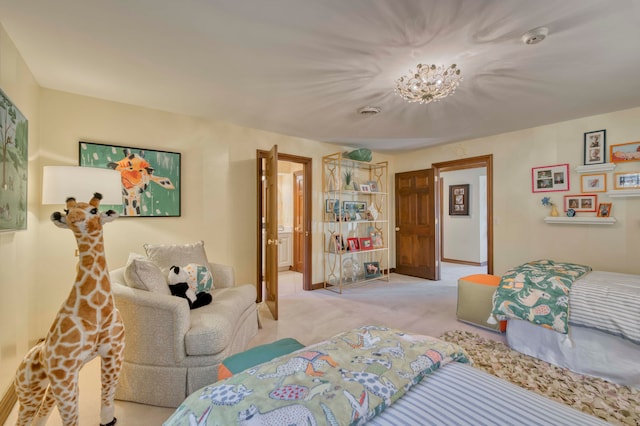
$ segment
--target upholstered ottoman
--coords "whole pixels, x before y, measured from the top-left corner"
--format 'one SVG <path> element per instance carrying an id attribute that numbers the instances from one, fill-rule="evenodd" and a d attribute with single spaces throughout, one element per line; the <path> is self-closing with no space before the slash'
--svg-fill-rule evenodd
<path id="1" fill-rule="evenodd" d="M 486 274 L 477 274 L 463 277 L 458 280 L 458 294 L 456 315 L 458 320 L 501 332 L 506 331 L 506 321 L 500 321 L 497 325 L 486 323 L 492 311 L 492 297 L 500 281 L 500 277 Z"/>

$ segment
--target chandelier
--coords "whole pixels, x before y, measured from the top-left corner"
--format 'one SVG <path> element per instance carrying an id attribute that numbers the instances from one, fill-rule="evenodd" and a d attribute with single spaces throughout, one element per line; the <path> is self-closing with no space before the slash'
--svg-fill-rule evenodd
<path id="1" fill-rule="evenodd" d="M 396 88 L 395 92 L 409 102 L 428 103 L 439 100 L 453 94 L 461 81 L 460 70 L 455 63 L 447 68 L 443 66 L 429 65 L 418 64 L 414 73 L 411 69 L 408 75 L 401 76 L 396 82 Z"/>

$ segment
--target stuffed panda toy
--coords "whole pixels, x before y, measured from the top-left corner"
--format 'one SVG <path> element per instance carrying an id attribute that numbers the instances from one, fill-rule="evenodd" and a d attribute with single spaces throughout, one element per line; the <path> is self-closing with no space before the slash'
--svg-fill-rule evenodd
<path id="1" fill-rule="evenodd" d="M 202 291 L 196 294 L 194 288 L 197 288 L 197 282 L 193 287 L 189 285 L 190 277 L 185 269 L 177 266 L 173 266 L 169 269 L 168 278 L 168 284 L 172 295 L 187 299 L 190 309 L 195 309 L 210 304 L 212 301 L 212 297 L 210 293 Z"/>

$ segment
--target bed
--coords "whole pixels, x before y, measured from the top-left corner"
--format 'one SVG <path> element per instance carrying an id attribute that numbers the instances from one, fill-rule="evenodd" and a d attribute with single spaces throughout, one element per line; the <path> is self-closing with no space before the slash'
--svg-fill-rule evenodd
<path id="1" fill-rule="evenodd" d="M 527 425 L 560 424 L 603 425 L 603 421 L 511 384 L 472 367 L 472 361 L 460 346 L 431 337 L 412 334 L 379 326 L 364 326 L 337 335 L 323 342 L 304 348 L 251 368 L 195 392 L 183 402 L 166 422 L 165 426 L 184 425 L 256 425 L 261 424 L 286 425 L 359 425 L 364 423 L 378 425 L 418 424 L 425 425 L 481 425 L 512 424 Z"/>
<path id="2" fill-rule="evenodd" d="M 590 267 L 547 260 L 528 262 L 513 269 L 504 274 L 494 297 L 494 316 L 508 319 L 507 342 L 512 349 L 579 373 L 597 377 L 619 384 L 640 388 L 640 304 L 640 276 L 602 271 L 592 271 Z M 549 272 L 553 275 L 552 284 L 540 276 Z"/>

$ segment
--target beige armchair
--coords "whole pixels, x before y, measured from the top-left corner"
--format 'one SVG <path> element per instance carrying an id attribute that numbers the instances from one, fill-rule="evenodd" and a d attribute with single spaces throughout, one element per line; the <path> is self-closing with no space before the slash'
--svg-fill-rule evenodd
<path id="1" fill-rule="evenodd" d="M 236 286 L 233 267 L 209 263 L 215 287 L 211 292 L 213 299 L 211 304 L 191 311 L 186 299 L 157 292 L 138 289 L 127 286 L 124 276 L 124 267 L 111 272 L 112 289 L 117 307 L 123 316 L 126 340 L 123 366 L 116 395 L 118 399 L 160 406 L 177 407 L 190 393 L 217 380 L 217 372 L 220 362 L 230 355 L 245 350 L 248 343 L 258 332 L 258 317 L 255 286 L 247 284 Z"/>

